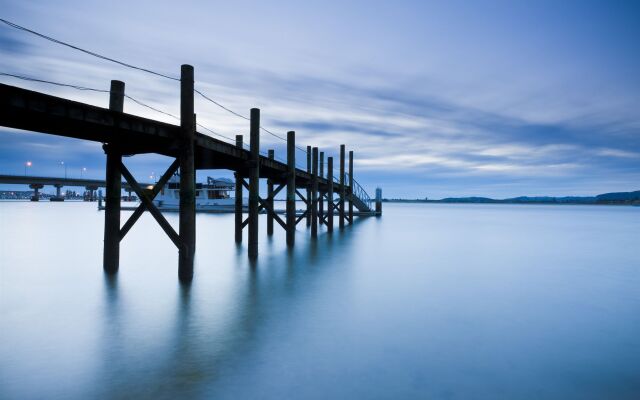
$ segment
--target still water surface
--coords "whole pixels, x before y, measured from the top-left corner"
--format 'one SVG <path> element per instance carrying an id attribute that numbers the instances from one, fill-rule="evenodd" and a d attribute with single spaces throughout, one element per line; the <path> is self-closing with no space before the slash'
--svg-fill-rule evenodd
<path id="1" fill-rule="evenodd" d="M 329 237 L 322 229 L 318 241 L 309 241 L 307 229 L 301 223 L 294 252 L 287 252 L 282 230 L 268 240 L 262 219 L 260 257 L 255 268 L 247 262 L 246 249 L 233 244 L 233 215 L 198 215 L 195 279 L 190 287 L 180 287 L 177 278 L 177 250 L 149 215 L 145 215 L 122 242 L 120 275 L 111 281 L 102 275 L 102 215 L 93 204 L 0 202 L 0 399 L 177 398 L 266 399 L 640 399 L 640 209 L 633 207 L 385 204 L 384 217 L 365 219 Z M 177 214 L 168 214 L 168 219 L 177 226 Z"/>

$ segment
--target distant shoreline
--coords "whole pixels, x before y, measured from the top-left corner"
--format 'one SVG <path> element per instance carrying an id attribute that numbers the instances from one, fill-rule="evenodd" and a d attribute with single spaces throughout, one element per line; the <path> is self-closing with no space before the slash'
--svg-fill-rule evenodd
<path id="1" fill-rule="evenodd" d="M 634 191 L 632 192 L 623 192 L 607 193 L 594 196 L 568 196 L 562 197 L 540 196 L 534 197 L 526 196 L 504 199 L 495 199 L 484 197 L 471 197 L 447 198 L 436 200 L 426 199 L 402 199 L 398 198 L 390 199 L 382 199 L 383 202 L 404 203 L 433 203 L 456 204 L 535 204 L 558 205 L 623 205 L 640 206 L 640 191 Z"/>

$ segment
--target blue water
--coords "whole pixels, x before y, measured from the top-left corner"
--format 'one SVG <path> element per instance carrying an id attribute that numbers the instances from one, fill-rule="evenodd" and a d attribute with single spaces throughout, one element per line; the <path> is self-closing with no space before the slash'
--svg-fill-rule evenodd
<path id="1" fill-rule="evenodd" d="M 113 281 L 102 276 L 102 213 L 89 203 L 0 202 L 0 399 L 177 398 L 262 399 L 639 399 L 640 387 L 640 209 L 631 207 L 575 206 L 385 204 L 384 217 L 364 219 L 331 236 L 322 230 L 317 241 L 310 241 L 306 227 L 300 225 L 294 252 L 287 253 L 283 232 L 277 226 L 274 238 L 268 240 L 262 219 L 259 258 L 254 268 L 247 262 L 246 247 L 233 243 L 233 215 L 198 215 L 195 279 L 190 287 L 180 287 L 177 277 L 177 250 L 149 215 L 145 215 L 122 242 L 120 274 Z M 168 219 L 177 226 L 177 215 L 168 213 Z"/>

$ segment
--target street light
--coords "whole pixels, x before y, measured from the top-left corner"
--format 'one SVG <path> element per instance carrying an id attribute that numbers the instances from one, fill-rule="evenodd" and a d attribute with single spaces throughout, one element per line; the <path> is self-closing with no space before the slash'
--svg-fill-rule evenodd
<path id="1" fill-rule="evenodd" d="M 60 164 L 62 166 L 64 166 L 64 178 L 67 179 L 67 166 L 64 161 L 61 161 Z"/>
<path id="2" fill-rule="evenodd" d="M 32 162 L 31 161 L 27 161 L 24 166 L 24 175 L 27 176 L 27 168 L 32 166 Z"/>
<path id="3" fill-rule="evenodd" d="M 81 180 L 83 177 L 83 173 L 86 172 L 87 168 L 85 167 L 84 166 L 81 170 Z"/>

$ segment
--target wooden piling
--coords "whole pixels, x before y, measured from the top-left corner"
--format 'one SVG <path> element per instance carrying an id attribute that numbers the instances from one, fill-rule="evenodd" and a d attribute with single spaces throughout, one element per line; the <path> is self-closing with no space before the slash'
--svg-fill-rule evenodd
<path id="1" fill-rule="evenodd" d="M 236 172 L 235 175 L 235 243 L 241 243 L 243 234 L 242 235 L 243 211 L 243 186 L 241 181 L 243 177 L 240 172 Z M 239 149 L 243 149 L 243 135 L 236 135 L 236 145 Z"/>
<path id="2" fill-rule="evenodd" d="M 318 197 L 319 201 L 318 206 L 318 216 L 319 222 L 321 225 L 325 222 L 323 221 L 324 217 L 324 192 L 320 191 Z M 319 178 L 324 178 L 324 152 L 320 152 L 319 155 Z"/>
<path id="3" fill-rule="evenodd" d="M 312 163 L 311 200 L 311 235 L 314 239 L 317 237 L 318 221 L 318 148 L 313 146 L 312 153 Z"/>
<path id="4" fill-rule="evenodd" d="M 306 198 L 307 202 L 306 207 L 307 212 L 306 217 L 306 223 L 307 227 L 311 227 L 311 190 L 310 186 L 307 186 L 306 193 Z M 312 151 L 311 146 L 307 146 L 307 151 L 306 155 L 307 159 L 307 173 L 311 174 L 311 153 Z"/>
<path id="5" fill-rule="evenodd" d="M 193 277 L 193 269 L 195 249 L 196 229 L 195 200 L 195 160 L 194 149 L 195 129 L 194 106 L 194 68 L 189 65 L 181 65 L 181 132 L 179 156 L 180 164 L 180 194 L 179 217 L 179 233 L 181 244 L 179 252 L 179 269 L 178 274 L 181 282 L 190 282 Z"/>
<path id="6" fill-rule="evenodd" d="M 381 216 L 382 212 L 382 189 L 380 188 L 376 188 L 375 201 L 375 211 L 376 217 L 377 217 Z"/>
<path id="7" fill-rule="evenodd" d="M 256 259 L 258 256 L 258 244 L 259 190 L 259 170 L 260 156 L 259 152 L 260 144 L 259 146 L 260 110 L 256 108 L 252 108 L 250 112 L 250 151 L 251 155 L 249 173 L 249 202 L 248 237 L 248 255 L 250 259 Z"/>
<path id="8" fill-rule="evenodd" d="M 267 202 L 270 206 L 271 210 L 274 210 L 274 204 L 273 195 L 274 187 L 272 179 L 268 179 L 267 184 Z M 269 212 L 267 214 L 267 236 L 273 236 L 274 217 L 273 213 Z M 274 158 L 274 150 L 270 149 L 268 152 L 268 158 L 273 161 Z"/>
<path id="9" fill-rule="evenodd" d="M 345 212 L 345 146 L 344 144 L 340 146 L 340 171 L 339 180 L 340 184 L 339 193 L 339 228 L 342 229 L 344 228 Z"/>
<path id="10" fill-rule="evenodd" d="M 353 155 L 354 155 L 353 151 L 349 151 L 348 169 L 350 194 L 348 204 L 348 210 L 349 224 L 353 224 L 353 204 L 352 197 L 354 194 L 354 188 L 353 165 Z"/>
<path id="11" fill-rule="evenodd" d="M 295 182 L 296 171 L 295 160 L 295 132 L 289 131 L 287 134 L 287 193 L 286 202 L 286 223 L 287 227 L 286 238 L 287 246 L 292 247 L 295 242 L 296 214 L 296 203 L 295 205 L 296 196 L 295 189 L 296 191 Z"/>
<path id="12" fill-rule="evenodd" d="M 327 232 L 332 234 L 333 230 L 334 204 L 333 179 L 333 157 L 328 157 L 327 162 L 327 179 L 328 183 L 327 192 Z"/>
<path id="13" fill-rule="evenodd" d="M 121 171 L 120 167 L 122 157 L 116 143 L 107 143 L 104 147 L 106 155 L 106 194 L 105 217 L 104 233 L 103 266 L 104 271 L 108 274 L 115 274 L 119 268 L 120 230 L 121 196 Z M 122 113 L 124 108 L 124 103 L 125 85 L 123 81 L 111 80 L 109 109 L 116 112 Z M 36 198 L 38 193 L 36 188 Z"/>

